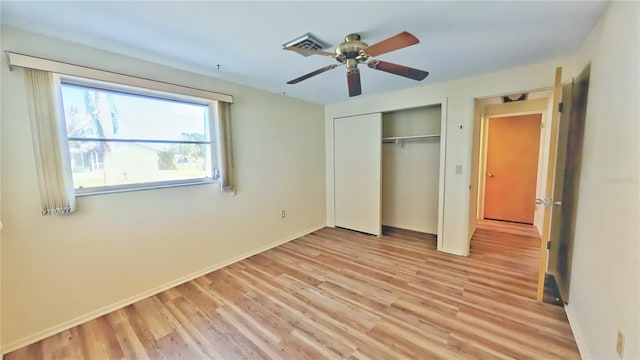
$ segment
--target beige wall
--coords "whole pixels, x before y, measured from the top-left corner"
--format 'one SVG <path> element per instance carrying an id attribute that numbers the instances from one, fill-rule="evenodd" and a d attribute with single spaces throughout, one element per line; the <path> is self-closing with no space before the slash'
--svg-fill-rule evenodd
<path id="1" fill-rule="evenodd" d="M 584 358 L 616 358 L 616 331 L 621 330 L 626 338 L 625 359 L 640 359 L 640 234 L 638 222 L 640 215 L 639 167 L 640 163 L 640 117 L 639 104 L 640 58 L 639 54 L 640 36 L 640 2 L 613 2 L 577 57 L 575 76 L 591 60 L 591 72 L 578 203 L 569 306 L 567 311 Z"/>
<path id="2" fill-rule="evenodd" d="M 50 334 L 202 272 L 326 225 L 324 170 L 324 127 L 322 106 L 221 81 L 206 77 L 5 27 L 2 32 L 2 50 L 11 50 L 234 95 L 231 116 L 238 192 L 236 196 L 220 192 L 217 184 L 212 184 L 83 197 L 77 199 L 77 212 L 70 216 L 44 217 L 40 216 L 40 205 L 22 70 L 9 71 L 5 59 L 1 65 L 2 88 L 1 147 L 2 161 L 1 196 L 5 227 L 2 234 L 2 322 L 5 351 Z M 281 209 L 287 210 L 287 218 L 281 219 Z"/>
<path id="3" fill-rule="evenodd" d="M 477 187 L 477 178 L 472 178 L 470 173 L 472 161 L 472 145 L 475 99 L 530 90 L 542 89 L 552 87 L 554 81 L 555 67 L 571 63 L 571 59 L 558 59 L 560 60 L 514 68 L 494 73 L 443 83 L 422 86 L 380 95 L 352 99 L 345 102 L 327 105 L 325 109 L 326 152 L 327 200 L 327 223 L 333 226 L 333 169 L 332 118 L 374 112 L 383 112 L 416 107 L 436 103 L 442 99 L 447 99 L 447 128 L 442 130 L 446 133 L 446 153 L 444 195 L 444 227 L 442 233 L 443 250 L 452 254 L 467 255 L 469 250 L 469 239 L 471 235 L 470 218 L 470 188 Z M 455 174 L 456 165 L 462 165 L 462 174 Z"/>

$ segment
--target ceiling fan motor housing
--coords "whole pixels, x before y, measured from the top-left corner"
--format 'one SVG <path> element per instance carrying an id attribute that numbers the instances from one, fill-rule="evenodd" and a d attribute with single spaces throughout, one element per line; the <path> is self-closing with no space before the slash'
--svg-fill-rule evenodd
<path id="1" fill-rule="evenodd" d="M 345 41 L 337 46 L 335 51 L 337 55 L 336 60 L 341 63 L 347 63 L 348 68 L 355 66 L 357 66 L 357 63 L 363 63 L 370 57 L 362 50 L 368 47 L 368 44 L 360 40 L 361 39 L 360 35 L 356 34 L 350 34 L 345 37 Z"/>

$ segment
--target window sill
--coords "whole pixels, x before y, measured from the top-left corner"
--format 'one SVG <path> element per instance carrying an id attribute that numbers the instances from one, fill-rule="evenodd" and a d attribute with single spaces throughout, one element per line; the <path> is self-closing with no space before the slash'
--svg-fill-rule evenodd
<path id="1" fill-rule="evenodd" d="M 75 189 L 75 196 L 80 197 L 110 194 L 128 192 L 150 190 L 168 188 L 189 186 L 198 185 L 215 184 L 219 183 L 219 180 L 207 179 L 199 179 L 194 181 L 168 182 L 146 183 L 147 184 L 128 185 L 112 186 L 98 187 Z"/>

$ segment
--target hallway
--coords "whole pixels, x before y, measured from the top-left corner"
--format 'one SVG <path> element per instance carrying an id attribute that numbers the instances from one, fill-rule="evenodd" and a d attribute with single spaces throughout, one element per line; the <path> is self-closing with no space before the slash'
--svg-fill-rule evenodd
<path id="1" fill-rule="evenodd" d="M 489 220 L 480 220 L 471 240 L 470 258 L 489 264 L 507 276 L 499 281 L 495 281 L 491 284 L 498 289 L 502 289 L 511 293 L 535 300 L 537 288 L 539 253 L 540 249 L 540 238 L 536 229 L 533 225 L 521 224 Z"/>

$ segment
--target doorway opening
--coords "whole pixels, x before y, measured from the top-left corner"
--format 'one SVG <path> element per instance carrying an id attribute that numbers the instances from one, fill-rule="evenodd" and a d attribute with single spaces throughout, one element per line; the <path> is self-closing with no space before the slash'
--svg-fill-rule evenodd
<path id="1" fill-rule="evenodd" d="M 470 245 L 472 255 L 479 252 L 494 251 L 493 256 L 502 256 L 506 261 L 519 264 L 523 272 L 522 294 L 530 298 L 536 298 L 539 256 L 544 213 L 536 204 L 536 199 L 544 194 L 547 171 L 547 160 L 551 134 L 547 125 L 551 118 L 553 103 L 553 89 L 543 89 L 517 94 L 476 99 L 471 190 L 471 226 L 473 231 Z M 488 247 L 486 241 L 487 233 L 498 240 Z"/>
<path id="2" fill-rule="evenodd" d="M 539 303 L 546 300 L 548 291 L 544 285 L 551 283 L 545 280 L 552 276 L 557 289 L 552 299 L 555 303 L 566 304 L 569 300 L 573 243 L 582 155 L 582 151 L 590 76 L 590 65 L 587 65 L 575 79 L 563 84 L 561 67 L 556 68 L 553 90 L 546 90 L 541 93 L 547 104 L 546 111 L 542 110 L 542 135 L 540 147 L 541 156 L 539 165 L 537 194 L 535 202 L 536 208 L 533 225 L 539 237 L 539 248 L 536 299 Z M 475 125 L 473 131 L 471 191 L 469 221 L 470 231 L 473 235 L 470 246 L 473 254 L 473 239 L 484 218 L 484 198 L 486 165 L 486 140 L 489 129 L 485 124 L 492 106 L 514 106 L 507 104 L 500 104 L 500 98 L 509 100 L 509 96 L 494 98 L 476 99 L 476 110 Z"/>

